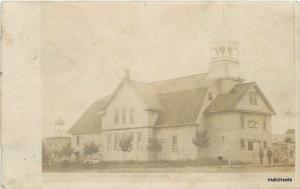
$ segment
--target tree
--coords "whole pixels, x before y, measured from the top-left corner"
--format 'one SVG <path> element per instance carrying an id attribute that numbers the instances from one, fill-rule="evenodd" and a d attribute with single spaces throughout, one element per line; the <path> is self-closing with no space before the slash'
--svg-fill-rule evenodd
<path id="1" fill-rule="evenodd" d="M 67 145 L 63 146 L 61 150 L 59 152 L 59 157 L 71 157 L 71 156 L 73 152 L 73 148 L 72 150 L 71 145 L 69 142 Z"/>
<path id="2" fill-rule="evenodd" d="M 199 158 L 201 154 L 201 149 L 208 146 L 209 144 L 209 140 L 207 136 L 207 132 L 206 130 L 202 132 L 198 131 L 195 132 L 195 136 L 192 141 L 193 141 L 193 143 L 198 149 Z"/>
<path id="3" fill-rule="evenodd" d="M 123 152 L 123 158 L 125 161 L 125 154 L 126 152 L 130 152 L 132 149 L 132 142 L 133 138 L 131 134 L 130 136 L 126 136 L 122 137 L 119 143 L 120 148 Z"/>
<path id="4" fill-rule="evenodd" d="M 84 156 L 91 155 L 95 153 L 98 153 L 99 151 L 99 147 L 93 142 L 95 141 L 93 141 L 89 143 L 84 145 L 84 149 L 83 150 Z"/>
<path id="5" fill-rule="evenodd" d="M 157 153 L 161 151 L 162 149 L 161 141 L 156 137 L 150 137 L 149 139 L 149 143 L 147 147 L 147 150 L 150 151 L 154 152 L 154 158 L 156 161 L 156 157 Z"/>
<path id="6" fill-rule="evenodd" d="M 286 137 L 284 140 L 285 143 L 294 143 L 294 142 L 290 137 Z"/>

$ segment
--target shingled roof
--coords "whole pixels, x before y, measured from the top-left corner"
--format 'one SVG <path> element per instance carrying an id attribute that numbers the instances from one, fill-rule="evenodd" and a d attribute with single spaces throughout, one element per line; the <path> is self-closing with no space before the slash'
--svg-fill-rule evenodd
<path id="1" fill-rule="evenodd" d="M 163 109 L 162 108 L 158 98 L 157 95 L 158 92 L 156 87 L 153 85 L 146 83 L 132 81 L 131 80 L 130 85 L 137 94 L 141 99 L 148 107 L 148 109 L 159 110 Z"/>
<path id="2" fill-rule="evenodd" d="M 159 117 L 157 121 L 157 125 L 161 126 L 162 125 L 177 125 L 197 122 L 197 118 L 200 111 L 206 94 L 208 89 L 207 87 L 203 87 L 205 88 L 200 88 L 188 90 L 166 93 L 159 94 L 158 97 L 163 109 L 160 113 Z"/>
<path id="3" fill-rule="evenodd" d="M 215 79 L 207 79 L 207 73 L 203 73 L 201 74 L 191 75 L 182 77 L 165 80 L 156 81 L 149 83 L 155 86 L 158 93 L 167 93 L 185 90 L 195 89 L 198 88 L 207 87 L 211 85 L 217 81 L 219 79 L 213 78 Z"/>
<path id="4" fill-rule="evenodd" d="M 212 112 L 228 110 L 233 109 L 241 99 L 255 83 L 244 83 L 242 84 L 238 84 L 228 93 L 221 94 L 217 96 L 215 100 L 206 108 L 205 113 Z"/>
<path id="5" fill-rule="evenodd" d="M 123 80 L 113 94 L 97 101 L 89 107 L 87 111 L 82 115 L 69 131 L 70 133 L 83 132 L 93 132 L 101 131 L 101 122 L 100 120 L 102 115 L 98 113 L 105 110 L 105 109 L 121 87 L 125 84 L 133 89 L 143 102 L 148 106 L 148 110 L 154 110 L 159 112 L 159 116 L 156 122 L 156 126 L 177 125 L 193 123 L 197 122 L 197 119 L 203 105 L 204 100 L 208 90 L 208 87 L 218 81 L 217 79 L 206 79 L 207 73 L 178 78 L 148 83 L 138 82 L 130 80 Z M 260 90 L 254 81 L 250 83 L 241 83 L 236 85 L 227 93 L 218 95 L 212 103 L 206 108 L 205 113 L 220 111 L 232 110 L 247 92 L 255 85 Z M 268 105 L 270 105 L 266 99 L 265 99 Z"/>
<path id="6" fill-rule="evenodd" d="M 133 81 L 131 80 L 122 82 L 112 95 L 108 96 L 97 101 L 88 108 L 68 132 L 72 133 L 83 132 L 93 132 L 101 131 L 101 116 L 99 112 L 103 111 L 120 87 L 126 82 L 137 94 L 148 107 L 149 111 L 153 109 L 159 111 L 159 117 L 156 124 L 159 125 L 166 125 L 183 124 L 195 122 L 204 100 L 207 90 L 207 86 L 218 80 L 206 80 L 206 74 L 198 74 L 178 78 L 147 83 Z"/>
<path id="7" fill-rule="evenodd" d="M 70 133 L 85 132 L 96 132 L 101 130 L 101 120 L 100 122 L 101 116 L 102 115 L 96 114 L 103 109 L 106 102 L 109 98 L 111 96 L 105 96 L 107 97 L 102 98 L 91 105 L 87 110 L 87 111 L 82 114 L 82 115 L 75 123 L 69 131 Z"/>
<path id="8" fill-rule="evenodd" d="M 214 101 L 208 106 L 204 112 L 205 113 L 217 112 L 221 111 L 234 110 L 236 105 L 240 102 L 240 101 L 247 93 L 251 88 L 255 86 L 260 91 L 263 96 L 262 96 L 269 107 L 271 111 L 271 113 L 275 113 L 274 109 L 272 107 L 260 90 L 257 86 L 255 82 L 251 82 L 247 83 L 243 83 L 237 84 L 227 93 L 218 95 Z"/>

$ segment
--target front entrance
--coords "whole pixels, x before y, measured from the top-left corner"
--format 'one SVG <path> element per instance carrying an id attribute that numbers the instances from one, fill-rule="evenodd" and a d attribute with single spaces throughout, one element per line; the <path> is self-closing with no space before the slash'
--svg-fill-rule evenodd
<path id="1" fill-rule="evenodd" d="M 261 144 L 260 141 L 251 141 L 253 147 L 252 154 L 252 158 L 253 156 L 252 161 L 254 164 L 259 164 L 260 162 L 259 156 L 259 152 L 261 148 Z"/>
<path id="2" fill-rule="evenodd" d="M 260 147 L 260 142 L 259 141 L 255 141 L 254 143 L 253 141 L 253 151 L 258 152 L 260 151 L 261 145 Z"/>

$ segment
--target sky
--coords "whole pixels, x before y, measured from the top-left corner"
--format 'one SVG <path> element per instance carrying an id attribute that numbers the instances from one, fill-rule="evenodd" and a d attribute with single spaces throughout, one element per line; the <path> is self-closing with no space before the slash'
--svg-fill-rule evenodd
<path id="1" fill-rule="evenodd" d="M 226 33 L 226 37 L 239 43 L 239 59 L 243 75 L 246 81 L 256 81 L 274 107 L 277 113 L 272 119 L 273 133 L 282 133 L 289 128 L 294 128 L 295 107 L 294 76 L 294 26 L 293 7 L 292 3 L 228 3 L 224 4 L 220 3 L 180 2 L 167 3 L 157 2 L 148 3 L 136 2 L 68 2 L 43 3 L 41 9 L 42 31 L 42 54 L 41 58 L 42 70 L 43 135 L 47 135 L 53 130 L 55 121 L 60 117 L 65 121 L 65 129 L 69 129 L 86 109 L 96 100 L 111 93 L 117 86 L 124 75 L 124 70 L 129 68 L 132 79 L 145 82 L 165 79 L 207 72 L 209 68 L 211 43 Z"/>

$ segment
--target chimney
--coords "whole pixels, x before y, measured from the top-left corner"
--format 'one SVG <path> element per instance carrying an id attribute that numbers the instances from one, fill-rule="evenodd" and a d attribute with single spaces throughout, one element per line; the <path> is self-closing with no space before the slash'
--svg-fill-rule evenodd
<path id="1" fill-rule="evenodd" d="M 125 69 L 125 71 L 124 80 L 128 80 L 126 81 L 130 80 L 130 70 L 129 69 Z"/>

